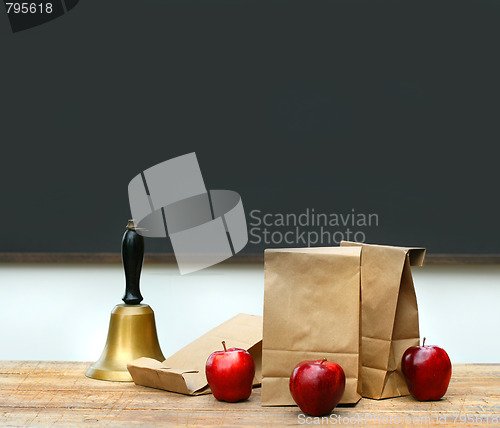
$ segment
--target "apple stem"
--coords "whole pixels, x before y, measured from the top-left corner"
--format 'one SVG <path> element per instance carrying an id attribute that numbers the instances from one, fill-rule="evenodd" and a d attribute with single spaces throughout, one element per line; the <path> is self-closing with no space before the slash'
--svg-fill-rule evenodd
<path id="1" fill-rule="evenodd" d="M 326 360 L 327 362 L 327 358 L 323 358 L 321 362 L 320 361 L 320 365 L 324 363 Z"/>
<path id="2" fill-rule="evenodd" d="M 424 337 L 423 340 L 422 346 L 425 346 L 426 337 Z"/>
<path id="3" fill-rule="evenodd" d="M 222 340 L 222 344 L 225 352 L 227 351 L 226 345 L 224 340 L 223 342 Z"/>

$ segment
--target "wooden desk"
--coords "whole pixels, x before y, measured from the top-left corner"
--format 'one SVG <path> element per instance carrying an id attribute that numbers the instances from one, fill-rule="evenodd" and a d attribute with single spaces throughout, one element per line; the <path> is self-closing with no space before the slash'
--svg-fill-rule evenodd
<path id="1" fill-rule="evenodd" d="M 153 426 L 157 425 L 208 426 L 275 426 L 307 424 L 297 407 L 260 407 L 260 388 L 255 388 L 249 401 L 232 404 L 219 402 L 210 395 L 190 397 L 135 385 L 131 383 L 118 383 L 99 381 L 86 378 L 84 373 L 89 363 L 71 362 L 0 361 L 0 426 L 46 426 L 50 425 L 73 426 L 131 426 L 136 425 Z M 468 426 L 479 425 L 500 426 L 500 364 L 492 365 L 455 365 L 449 389 L 445 398 L 437 402 L 418 402 L 408 396 L 380 401 L 363 399 L 355 407 L 339 407 L 327 422 L 342 425 L 353 422 L 371 426 L 374 420 L 378 425 L 395 426 L 442 425 Z"/>

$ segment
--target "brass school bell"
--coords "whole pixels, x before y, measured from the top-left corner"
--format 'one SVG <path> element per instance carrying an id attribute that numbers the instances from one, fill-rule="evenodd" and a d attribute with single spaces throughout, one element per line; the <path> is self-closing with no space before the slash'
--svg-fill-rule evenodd
<path id="1" fill-rule="evenodd" d="M 107 339 L 104 349 L 100 358 L 89 366 L 86 372 L 86 376 L 95 379 L 111 381 L 133 381 L 131 376 L 127 369 L 127 363 L 141 357 L 149 357 L 161 361 L 165 359 L 160 348 L 155 323 L 154 312 L 148 304 L 141 304 L 143 298 L 140 292 L 139 285 L 144 255 L 144 237 L 138 234 L 133 220 L 129 220 L 126 231 L 122 240 L 122 259 L 126 280 L 126 290 L 123 298 L 124 304 L 119 304 L 115 306 L 111 313 Z"/>

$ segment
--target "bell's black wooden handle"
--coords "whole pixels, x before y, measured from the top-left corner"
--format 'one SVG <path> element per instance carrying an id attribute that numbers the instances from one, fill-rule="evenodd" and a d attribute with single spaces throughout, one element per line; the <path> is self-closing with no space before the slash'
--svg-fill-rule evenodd
<path id="1" fill-rule="evenodd" d="M 122 261 L 125 272 L 126 284 L 125 293 L 122 299 L 125 304 L 132 305 L 140 304 L 143 299 L 140 290 L 140 277 L 144 255 L 144 239 L 142 235 L 138 234 L 133 220 L 129 220 L 126 231 L 124 234 L 122 241 Z"/>

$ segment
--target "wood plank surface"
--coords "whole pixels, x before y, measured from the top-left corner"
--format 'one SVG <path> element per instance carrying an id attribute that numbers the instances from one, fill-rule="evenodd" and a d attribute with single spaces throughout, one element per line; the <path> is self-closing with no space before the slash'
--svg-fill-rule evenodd
<path id="1" fill-rule="evenodd" d="M 133 383 L 107 382 L 86 378 L 84 373 L 89 363 L 77 362 L 21 361 L 0 361 L 0 425 L 5 426 L 140 426 L 239 426 L 243 427 L 307 425 L 307 421 L 297 407 L 260 407 L 260 388 L 255 388 L 249 400 L 238 403 L 217 402 L 211 394 L 192 397 L 134 385 Z M 418 402 L 409 397 L 381 400 L 362 399 L 356 406 L 337 407 L 331 416 L 317 421 L 325 424 L 367 426 L 371 425 L 402 426 L 442 425 L 457 426 L 500 426 L 500 365 L 454 365 L 452 379 L 447 394 L 442 400 L 433 402 Z"/>

